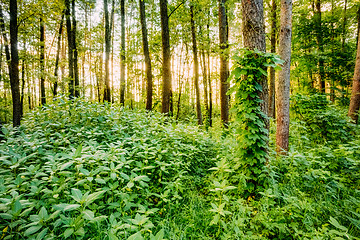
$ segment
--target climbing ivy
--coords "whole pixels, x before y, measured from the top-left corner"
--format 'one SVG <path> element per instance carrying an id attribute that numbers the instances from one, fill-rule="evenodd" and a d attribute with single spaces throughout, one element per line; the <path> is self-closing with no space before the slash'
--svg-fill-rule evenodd
<path id="1" fill-rule="evenodd" d="M 236 121 L 238 126 L 236 131 L 237 135 L 238 149 L 238 161 L 235 165 L 235 170 L 238 170 L 245 174 L 247 181 L 245 192 L 245 197 L 253 196 L 264 187 L 266 176 L 263 171 L 267 161 L 268 139 L 268 130 L 266 126 L 267 116 L 261 109 L 260 105 L 261 101 L 260 96 L 262 89 L 260 82 L 263 77 L 267 76 L 266 67 L 273 67 L 277 69 L 281 68 L 277 65 L 283 62 L 277 55 L 270 53 L 264 53 L 257 50 L 252 51 L 243 49 L 233 57 L 234 62 L 231 74 L 229 79 L 233 81 L 233 85 L 227 94 L 235 93 L 235 102 L 234 109 L 236 113 Z"/>

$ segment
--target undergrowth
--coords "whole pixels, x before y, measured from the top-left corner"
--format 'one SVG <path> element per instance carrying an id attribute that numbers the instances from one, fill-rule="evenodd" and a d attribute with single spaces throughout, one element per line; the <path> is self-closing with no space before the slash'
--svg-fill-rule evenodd
<path id="1" fill-rule="evenodd" d="M 278 157 L 271 151 L 273 144 L 273 127 L 270 133 L 269 165 L 262 170 L 268 177 L 268 184 L 256 199 L 243 197 L 246 186 L 246 175 L 232 171 L 237 158 L 236 127 L 230 129 L 225 137 L 215 129 L 210 129 L 208 133 L 192 124 L 177 122 L 156 113 L 124 109 L 110 104 L 87 103 L 79 99 L 72 101 L 59 99 L 52 104 L 42 107 L 26 116 L 20 129 L 13 129 L 9 126 L 4 127 L 5 139 L 0 145 L 0 239 L 310 239 L 360 239 L 360 141 L 355 133 L 359 130 L 350 124 L 351 131 L 342 142 L 330 136 L 339 132 L 329 129 L 322 139 L 315 140 L 317 132 L 312 133 L 304 119 L 297 117 L 293 119 L 291 127 L 291 149 L 288 156 Z M 340 124 L 335 118 L 329 118 L 333 125 Z M 237 185 L 231 185 L 235 176 Z"/>

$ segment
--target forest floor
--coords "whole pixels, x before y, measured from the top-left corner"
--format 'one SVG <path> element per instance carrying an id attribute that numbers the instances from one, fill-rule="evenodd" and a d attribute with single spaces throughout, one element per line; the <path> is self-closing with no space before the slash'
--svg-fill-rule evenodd
<path id="1" fill-rule="evenodd" d="M 236 163 L 236 123 L 225 135 L 220 128 L 213 127 L 207 131 L 192 122 L 176 121 L 165 117 L 158 113 L 149 113 L 142 110 L 129 110 L 115 105 L 84 102 L 80 99 L 70 101 L 59 99 L 50 105 L 44 106 L 26 115 L 20 128 L 15 130 L 9 126 L 3 127 L 4 137 L 0 146 L 0 239 L 150 239 L 154 240 L 169 239 L 360 239 L 360 145 L 359 128 L 349 122 L 339 110 L 324 106 L 317 109 L 311 107 L 312 99 L 298 96 L 292 115 L 290 144 L 291 148 L 287 156 L 277 157 L 273 150 L 274 128 L 270 132 L 269 165 L 262 171 L 267 177 L 267 184 L 255 198 L 245 198 L 243 189 L 246 179 L 245 174 L 233 170 Z"/>

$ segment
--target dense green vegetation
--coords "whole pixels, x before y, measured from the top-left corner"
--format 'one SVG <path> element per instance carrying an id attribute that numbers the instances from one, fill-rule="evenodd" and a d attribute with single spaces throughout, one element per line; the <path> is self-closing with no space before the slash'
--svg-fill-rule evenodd
<path id="1" fill-rule="evenodd" d="M 287 156 L 277 156 L 271 150 L 267 165 L 261 170 L 266 179 L 263 192 L 253 197 L 246 198 L 246 175 L 241 171 L 234 171 L 241 160 L 237 156 L 236 130 L 238 123 L 234 122 L 225 135 L 219 132 L 219 128 L 210 128 L 208 132 L 196 126 L 195 121 L 178 122 L 157 113 L 149 113 L 142 110 L 129 110 L 115 105 L 84 102 L 80 99 L 69 101 L 61 98 L 26 115 L 20 128 L 15 130 L 7 124 L 3 129 L 4 135 L 0 147 L 0 221 L 1 239 L 360 239 L 360 138 L 354 134 L 360 129 L 345 118 L 342 110 L 328 104 L 322 95 L 307 96 L 295 95 L 292 103 L 291 148 Z M 272 126 L 270 134 L 270 150 L 274 148 L 274 131 Z"/>

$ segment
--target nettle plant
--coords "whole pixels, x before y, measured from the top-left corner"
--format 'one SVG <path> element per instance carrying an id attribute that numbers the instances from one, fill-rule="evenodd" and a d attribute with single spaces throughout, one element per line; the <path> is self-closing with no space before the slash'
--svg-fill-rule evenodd
<path id="1" fill-rule="evenodd" d="M 238 126 L 236 131 L 237 135 L 238 149 L 237 155 L 238 157 L 237 162 L 234 163 L 234 169 L 245 174 L 247 181 L 245 189 L 245 197 L 249 197 L 253 196 L 263 188 L 266 180 L 266 175 L 263 170 L 267 162 L 268 138 L 268 130 L 266 126 L 267 117 L 260 107 L 261 103 L 260 94 L 263 90 L 260 83 L 261 79 L 267 76 L 266 68 L 273 67 L 277 70 L 281 68 L 277 65 L 284 62 L 276 55 L 271 53 L 264 53 L 255 49 L 254 51 L 243 49 L 233 57 L 234 62 L 232 71 L 229 79 L 233 81 L 233 85 L 228 93 L 229 95 L 235 92 L 235 102 L 234 109 L 236 113 L 236 121 Z"/>

